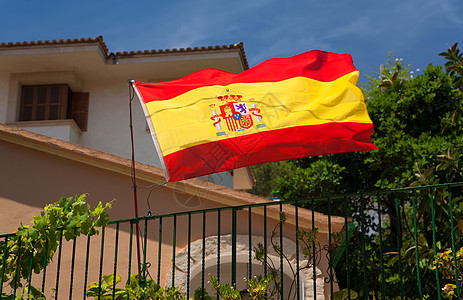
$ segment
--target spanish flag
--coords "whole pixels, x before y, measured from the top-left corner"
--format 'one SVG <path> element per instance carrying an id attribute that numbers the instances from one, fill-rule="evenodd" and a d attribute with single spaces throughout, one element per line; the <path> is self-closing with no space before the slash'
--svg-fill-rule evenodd
<path id="1" fill-rule="evenodd" d="M 369 117 L 361 90 L 356 86 L 359 74 L 349 54 L 338 54 L 320 51 L 310 51 L 293 57 L 270 59 L 241 73 L 230 73 L 215 69 L 205 69 L 176 80 L 159 83 L 148 83 L 132 82 L 139 97 L 168 181 L 177 181 L 256 164 L 313 156 L 337 153 L 373 150 L 378 149 L 371 142 L 373 125 Z"/>

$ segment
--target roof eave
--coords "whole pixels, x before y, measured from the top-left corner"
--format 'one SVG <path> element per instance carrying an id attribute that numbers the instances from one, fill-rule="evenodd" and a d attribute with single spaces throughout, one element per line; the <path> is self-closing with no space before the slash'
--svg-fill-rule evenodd
<path id="1" fill-rule="evenodd" d="M 0 51 L 23 52 L 20 54 L 29 54 L 30 51 L 45 53 L 49 52 L 54 53 L 59 49 L 75 47 L 79 47 L 79 51 L 90 45 L 93 46 L 97 46 L 101 55 L 106 59 L 107 63 L 112 64 L 115 59 L 136 59 L 141 57 L 145 58 L 150 57 L 170 55 L 200 54 L 209 53 L 238 52 L 243 70 L 249 69 L 249 65 L 246 56 L 242 42 L 234 44 L 220 46 L 216 46 L 187 48 L 179 48 L 155 50 L 131 51 L 118 52 L 114 53 L 109 51 L 101 35 L 97 37 L 93 38 L 69 39 L 21 42 L 7 42 L 0 43 Z"/>

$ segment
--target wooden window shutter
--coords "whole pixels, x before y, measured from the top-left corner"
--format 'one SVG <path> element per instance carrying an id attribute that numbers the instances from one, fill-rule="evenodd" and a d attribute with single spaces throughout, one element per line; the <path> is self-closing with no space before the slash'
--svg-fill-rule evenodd
<path id="1" fill-rule="evenodd" d="M 74 119 L 76 123 L 82 131 L 87 131 L 88 110 L 89 102 L 89 93 L 70 93 L 69 97 L 69 101 L 68 118 Z"/>
<path id="2" fill-rule="evenodd" d="M 22 86 L 21 99 L 20 112 L 19 121 L 33 121 L 50 120 L 65 119 L 67 112 L 68 90 L 68 86 L 63 84 L 59 84 L 57 85 L 48 85 L 26 86 Z"/>
<path id="3" fill-rule="evenodd" d="M 35 111 L 34 100 L 35 88 L 33 87 L 22 87 L 21 100 L 20 112 L 20 116 L 19 120 L 22 121 L 30 121 L 34 118 L 35 120 Z"/>
<path id="4" fill-rule="evenodd" d="M 57 117 L 53 115 L 53 119 L 65 119 L 67 114 L 68 96 L 69 92 L 69 88 L 67 85 L 63 84 L 62 85 L 50 86 L 48 91 L 49 95 L 49 106 L 48 119 L 51 119 L 51 111 L 52 107 L 58 104 L 57 107 L 58 112 L 57 113 Z"/>

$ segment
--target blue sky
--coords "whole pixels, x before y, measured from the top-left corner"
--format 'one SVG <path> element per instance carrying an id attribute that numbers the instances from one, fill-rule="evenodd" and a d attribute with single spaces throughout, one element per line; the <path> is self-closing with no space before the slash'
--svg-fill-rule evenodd
<path id="1" fill-rule="evenodd" d="M 271 57 L 284 57 L 315 49 L 352 54 L 354 63 L 361 73 L 361 79 L 365 75 L 378 70 L 380 64 L 386 60 L 390 51 L 394 57 L 402 58 L 415 69 L 425 69 L 428 63 L 443 64 L 443 60 L 437 54 L 456 42 L 460 42 L 463 49 L 463 0 L 409 0 L 395 1 L 355 0 L 351 1 L 341 0 L 296 1 L 286 0 L 243 0 L 215 1 L 210 0 L 180 1 L 86 1 L 51 1 L 16 0 L 2 2 L 3 12 L 0 21 L 0 42 L 10 42 L 95 37 L 102 34 L 110 52 L 160 49 L 231 44 L 242 41 L 251 67 Z"/>

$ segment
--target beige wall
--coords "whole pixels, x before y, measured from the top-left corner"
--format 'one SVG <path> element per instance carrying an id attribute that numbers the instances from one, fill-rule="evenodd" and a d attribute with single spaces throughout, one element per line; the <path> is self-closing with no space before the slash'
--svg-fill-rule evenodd
<path id="1" fill-rule="evenodd" d="M 59 197 L 85 193 L 89 194 L 88 201 L 94 205 L 98 201 L 108 202 L 115 199 L 110 219 L 117 219 L 130 218 L 134 216 L 133 207 L 133 195 L 131 178 L 127 176 L 35 150 L 0 140 L 0 164 L 1 168 L 0 179 L 0 196 L 4 199 L 13 201 L 21 205 L 25 205 L 38 209 L 43 208 L 45 204 L 58 201 Z M 150 196 L 150 203 L 153 211 L 160 213 L 172 213 L 186 210 L 181 198 L 186 196 L 165 187 L 160 187 Z M 146 202 L 149 190 L 140 188 L 138 193 L 140 214 L 145 215 L 148 209 Z M 6 212 L 2 210 L 2 219 L 0 224 L 1 232 L 6 233 L 13 229 L 8 216 Z M 212 203 L 202 203 L 198 208 L 206 208 L 211 207 Z M 140 181 L 138 185 L 142 187 L 152 183 Z M 190 202 L 202 202 L 193 198 Z M 30 216 L 24 216 L 24 220 L 28 220 Z"/>
<path id="2" fill-rule="evenodd" d="M 111 220 L 130 218 L 134 217 L 134 210 L 132 185 L 130 177 L 80 163 L 28 148 L 0 140 L 0 234 L 14 232 L 21 222 L 28 223 L 32 218 L 33 214 L 38 214 L 46 204 L 58 201 L 59 197 L 85 193 L 89 194 L 88 201 L 94 206 L 98 201 L 107 202 L 114 200 L 110 215 Z M 165 187 L 161 187 L 152 193 L 149 201 L 153 212 L 164 214 L 188 210 L 188 207 L 206 208 L 217 207 L 214 203 L 204 202 L 193 195 L 186 195 Z M 162 241 L 162 274 L 167 273 L 172 255 L 172 220 L 164 220 L 163 227 L 164 235 Z M 113 263 L 115 236 L 115 225 L 109 227 L 105 235 L 104 268 L 103 274 L 113 273 Z M 151 221 L 148 227 L 148 251 L 149 260 L 153 265 L 151 273 L 156 271 L 157 252 L 158 246 L 157 239 L 159 228 Z M 120 274 L 127 273 L 129 225 L 121 225 L 119 264 Z M 100 243 L 101 235 L 92 239 L 90 268 L 91 272 L 89 282 L 97 280 L 99 263 Z M 138 194 L 140 215 L 146 215 L 148 210 L 147 201 L 149 190 L 140 188 Z M 85 240 L 79 239 L 76 260 L 79 272 L 83 272 L 82 267 L 85 262 Z M 71 258 L 69 242 L 63 254 L 62 278 L 68 278 L 66 272 L 70 273 Z M 185 227 L 178 228 L 177 247 L 185 247 L 187 240 Z M 192 233 L 192 240 L 200 238 L 203 232 L 193 229 Z M 193 216 L 193 227 L 203 219 L 199 216 Z M 75 285 L 83 285 L 83 276 L 77 276 Z M 208 227 L 208 234 L 212 233 L 215 225 L 211 223 Z M 152 183 L 139 181 L 138 186 L 142 187 Z M 47 272 L 47 277 L 53 281 L 53 271 Z M 136 272 L 136 262 L 133 262 L 132 272 Z M 67 286 L 69 280 L 65 280 L 62 285 Z M 47 283 L 47 286 L 54 286 L 54 282 Z M 135 252 L 136 245 L 134 240 L 133 248 Z M 145 227 L 141 223 L 142 233 Z M 183 220 L 179 218 L 179 224 Z"/>
<path id="3" fill-rule="evenodd" d="M 7 233 L 15 231 L 20 222 L 28 223 L 46 204 L 58 201 L 59 197 L 85 193 L 89 194 L 88 200 L 93 206 L 99 201 L 105 202 L 114 201 L 110 216 L 111 220 L 130 218 L 134 217 L 133 195 L 131 177 L 93 166 L 0 140 L 0 233 Z M 191 194 L 180 193 L 175 188 L 181 188 L 185 183 L 179 182 L 157 188 L 150 196 L 149 201 L 153 213 L 164 214 L 188 211 L 195 209 L 205 209 L 223 206 L 219 203 L 206 200 L 197 196 L 204 196 L 208 193 L 207 189 L 199 189 Z M 161 265 L 161 282 L 166 284 L 166 277 L 172 265 L 173 249 L 173 218 L 165 217 L 162 222 Z M 153 265 L 149 270 L 153 278 L 157 278 L 157 266 L 159 243 L 159 219 L 147 222 L 147 260 Z M 126 281 L 128 266 L 129 236 L 129 224 L 121 224 L 118 251 L 117 273 Z M 110 225 L 106 231 L 105 240 L 103 274 L 113 273 L 116 234 L 115 225 Z M 82 293 L 84 276 L 79 274 L 84 274 L 86 239 L 79 239 L 77 244 L 75 285 L 81 288 L 73 293 Z M 98 279 L 102 235 L 92 238 L 90 264 L 89 283 Z M 67 242 L 63 253 L 60 283 L 61 293 L 66 293 L 69 288 L 72 244 Z M 176 237 L 175 241 L 176 251 L 186 248 L 188 241 L 188 215 L 177 217 Z M 203 238 L 203 214 L 199 214 L 191 216 L 191 231 L 190 242 Z M 264 236 L 262 209 L 253 209 L 251 232 L 253 236 Z M 218 235 L 218 216 L 216 212 L 206 214 L 205 236 Z M 247 236 L 249 227 L 249 210 L 238 210 L 237 233 Z M 138 197 L 140 215 L 146 215 L 148 210 L 147 199 L 150 189 L 139 188 Z M 221 213 L 220 234 L 231 234 L 231 211 L 225 211 Z M 288 224 L 284 229 L 284 235 L 293 240 L 295 236 L 294 227 Z M 47 286 L 54 287 L 54 271 L 47 272 Z M 267 226 L 268 237 L 277 221 L 268 219 Z M 322 256 L 321 271 L 326 272 L 326 260 Z M 136 183 L 140 187 L 152 184 L 140 180 Z M 136 272 L 136 262 L 132 261 L 132 273 Z M 140 225 L 143 237 L 145 229 L 143 221 Z M 134 239 L 132 249 L 136 251 L 136 244 Z M 326 243 L 325 236 L 321 236 L 322 243 Z"/>

